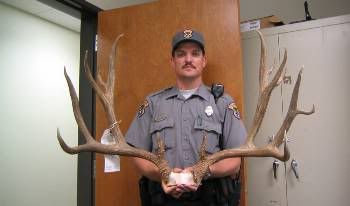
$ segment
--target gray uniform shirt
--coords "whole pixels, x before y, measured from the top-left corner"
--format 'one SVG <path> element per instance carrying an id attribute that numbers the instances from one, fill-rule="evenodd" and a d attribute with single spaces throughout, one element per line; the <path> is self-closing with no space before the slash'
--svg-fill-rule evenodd
<path id="1" fill-rule="evenodd" d="M 246 131 L 233 100 L 229 95 L 225 94 L 215 103 L 214 97 L 207 86 L 201 85 L 193 95 L 186 99 L 180 94 L 179 90 L 175 87 L 168 88 L 153 94 L 149 95 L 144 103 L 140 108 L 129 129 L 126 134 L 126 139 L 129 144 L 153 152 L 157 149 L 156 134 L 158 131 L 165 144 L 166 148 L 166 158 L 169 162 L 170 167 L 185 168 L 194 165 L 199 159 L 199 149 L 203 139 L 204 132 L 207 133 L 207 142 L 206 153 L 213 153 L 220 150 L 219 143 L 219 137 L 222 133 L 223 147 L 225 149 L 238 147 L 245 142 L 246 135 Z"/>

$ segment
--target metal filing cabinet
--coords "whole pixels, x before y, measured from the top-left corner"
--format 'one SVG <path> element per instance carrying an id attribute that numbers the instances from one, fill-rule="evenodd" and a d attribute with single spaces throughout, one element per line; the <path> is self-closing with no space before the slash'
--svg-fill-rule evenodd
<path id="1" fill-rule="evenodd" d="M 274 90 L 262 127 L 256 138 L 258 145 L 266 144 L 281 125 L 288 108 L 293 87 L 300 68 L 304 66 L 298 104 L 298 108 L 309 111 L 314 103 L 316 111 L 312 116 L 297 115 L 287 135 L 289 139 L 288 145 L 291 152 L 291 159 L 284 163 L 279 161 L 275 179 L 273 171 L 274 158 L 247 158 L 247 197 L 249 206 L 271 206 L 275 205 L 290 206 L 350 205 L 350 199 L 350 113 L 350 15 L 340 16 L 261 30 L 266 38 L 268 50 L 268 62 L 269 68 L 278 66 L 281 60 L 284 48 L 288 50 L 287 69 L 286 76 L 289 77 L 286 82 Z M 258 93 L 258 73 L 260 53 L 260 42 L 255 32 L 244 32 L 242 36 L 244 76 L 245 111 L 244 115 L 247 128 L 251 125 L 256 105 Z"/>

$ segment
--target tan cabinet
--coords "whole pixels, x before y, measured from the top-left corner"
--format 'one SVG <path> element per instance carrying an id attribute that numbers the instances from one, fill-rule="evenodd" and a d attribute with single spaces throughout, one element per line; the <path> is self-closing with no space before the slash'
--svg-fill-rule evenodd
<path id="1" fill-rule="evenodd" d="M 249 206 L 277 205 L 286 206 L 293 206 L 306 205 L 310 206 L 329 205 L 348 205 L 350 201 L 349 191 L 350 187 L 350 152 L 348 148 L 350 144 L 350 53 L 350 15 L 341 16 L 262 30 L 267 40 L 268 50 L 268 63 L 270 68 L 278 65 L 282 58 L 282 52 L 285 47 L 288 51 L 287 70 L 286 76 L 290 76 L 290 84 L 286 83 L 277 88 L 273 93 L 266 117 L 257 138 L 258 144 L 266 144 L 280 126 L 288 108 L 293 87 L 300 68 L 304 66 L 303 75 L 300 91 L 298 107 L 303 110 L 309 110 L 315 103 L 316 113 L 310 116 L 298 115 L 287 135 L 290 140 L 288 144 L 291 151 L 291 159 L 284 163 L 280 161 L 275 179 L 273 172 L 273 158 L 249 158 L 247 162 L 247 197 Z M 242 35 L 245 99 L 245 122 L 249 128 L 255 109 L 258 92 L 258 66 L 260 54 L 260 47 L 257 35 L 253 32 L 247 32 Z M 293 173 L 292 160 L 297 171 Z"/>

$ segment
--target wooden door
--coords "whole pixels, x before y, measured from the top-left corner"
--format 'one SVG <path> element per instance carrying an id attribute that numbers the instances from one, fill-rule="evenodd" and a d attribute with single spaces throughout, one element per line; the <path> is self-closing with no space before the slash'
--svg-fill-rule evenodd
<path id="1" fill-rule="evenodd" d="M 122 120 L 121 128 L 124 134 L 137 111 L 138 107 L 143 101 L 147 94 L 175 84 L 175 79 L 170 66 L 170 59 L 171 39 L 174 33 L 185 28 L 192 28 L 203 33 L 206 40 L 206 51 L 208 58 L 208 64 L 204 73 L 204 82 L 208 85 L 214 82 L 225 83 L 226 91 L 237 100 L 238 106 L 242 109 L 243 98 L 242 93 L 242 69 L 239 24 L 238 0 L 162 0 L 151 3 L 101 12 L 98 18 L 98 68 L 104 76 L 108 67 L 108 57 L 113 40 L 122 32 L 125 36 L 120 42 L 116 67 L 116 110 L 117 118 Z M 138 184 L 137 184 L 139 176 L 129 162 L 128 158 L 121 158 L 121 171 L 116 173 L 103 173 L 104 164 L 103 155 L 96 155 L 96 181 L 95 192 L 96 206 L 139 205 Z M 98 101 L 96 108 L 96 125 L 97 137 L 101 136 L 107 126 L 102 107 Z"/>

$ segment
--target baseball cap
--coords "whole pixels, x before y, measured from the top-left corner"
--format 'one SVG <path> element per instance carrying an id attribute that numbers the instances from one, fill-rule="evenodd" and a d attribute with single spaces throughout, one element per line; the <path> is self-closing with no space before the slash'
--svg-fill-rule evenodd
<path id="1" fill-rule="evenodd" d="M 175 34 L 172 40 L 172 52 L 174 52 L 181 43 L 186 42 L 194 42 L 198 44 L 202 50 L 203 54 L 205 52 L 204 48 L 205 46 L 204 39 L 203 35 L 199 32 L 189 29 L 185 29 L 185 30 L 178 32 Z"/>

